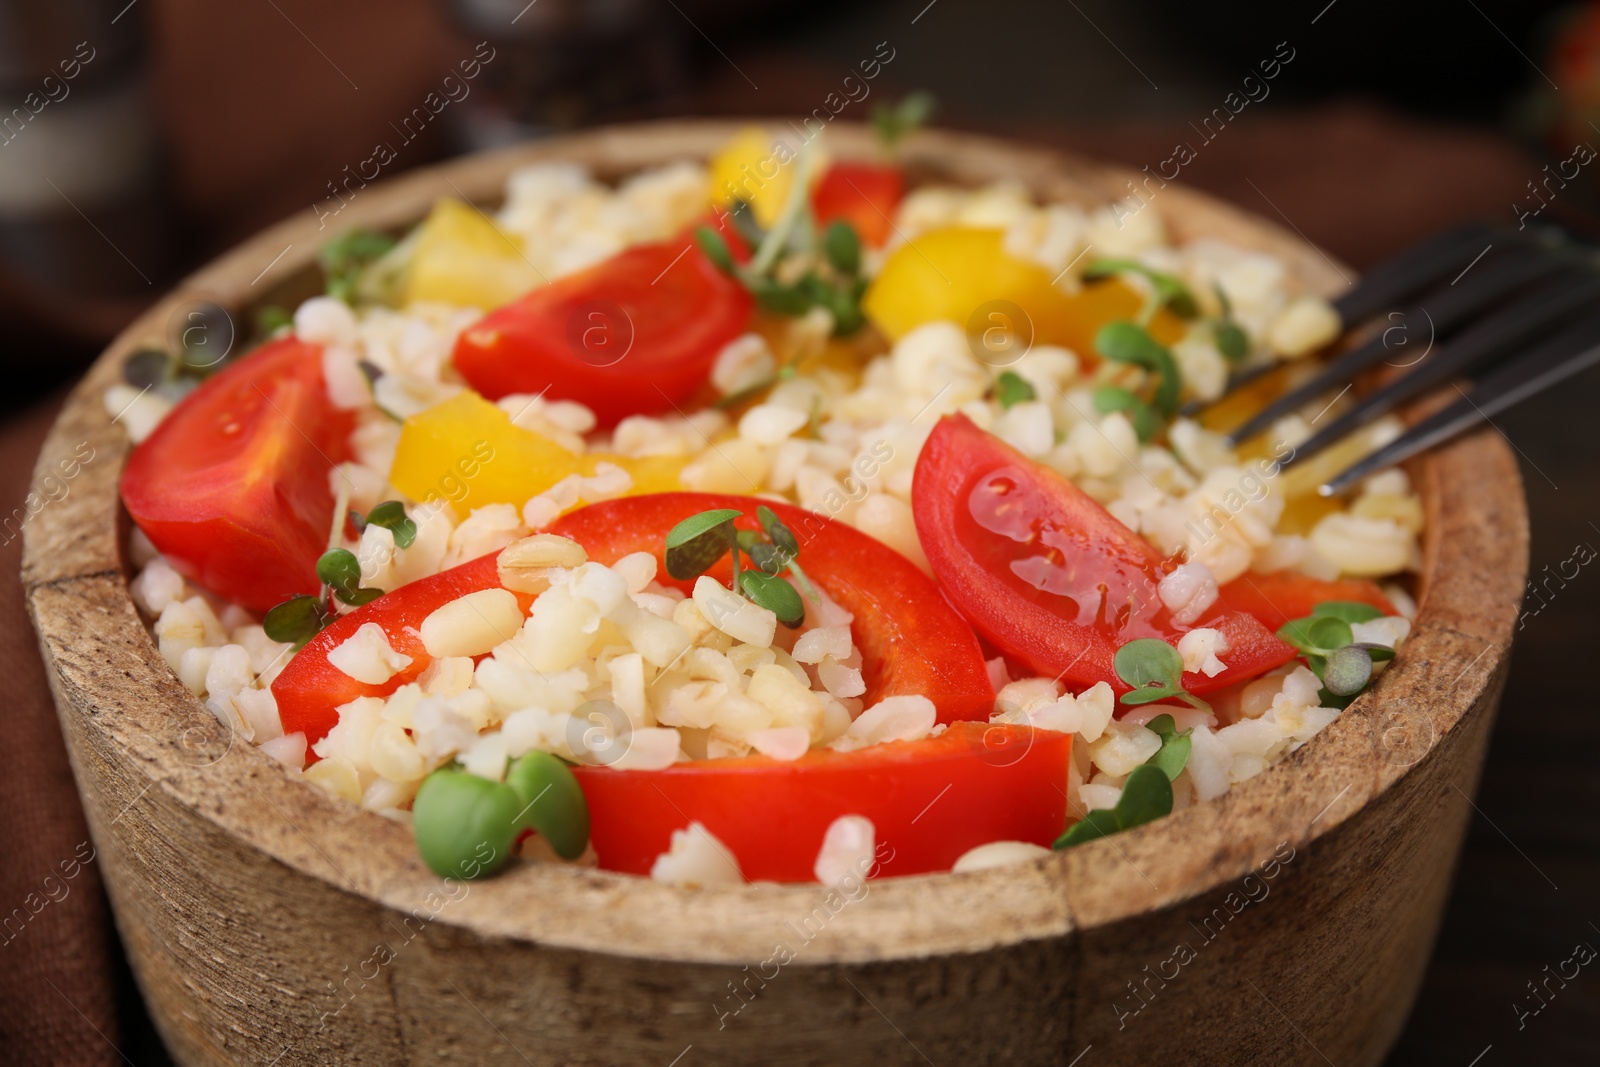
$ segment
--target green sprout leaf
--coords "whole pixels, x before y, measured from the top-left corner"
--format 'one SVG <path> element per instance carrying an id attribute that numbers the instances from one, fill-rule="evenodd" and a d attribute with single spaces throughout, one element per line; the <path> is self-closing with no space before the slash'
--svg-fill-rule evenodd
<path id="1" fill-rule="evenodd" d="M 1097 352 L 1109 360 L 1139 366 L 1157 377 L 1157 382 L 1153 405 L 1165 418 L 1170 418 L 1176 413 L 1182 385 L 1181 376 L 1170 352 L 1152 337 L 1145 328 L 1133 322 L 1120 321 L 1105 324 L 1097 333 L 1094 343 Z"/>
<path id="2" fill-rule="evenodd" d="M 730 203 L 728 209 L 728 216 L 735 230 L 750 248 L 758 247 L 767 233 L 756 220 L 754 212 L 746 201 L 735 197 Z"/>
<path id="3" fill-rule="evenodd" d="M 1352 645 L 1335 649 L 1326 655 L 1321 676 L 1325 688 L 1335 696 L 1352 697 L 1360 693 L 1370 681 L 1373 673 L 1373 662 L 1366 650 Z"/>
<path id="4" fill-rule="evenodd" d="M 758 605 L 774 612 L 780 622 L 792 627 L 797 625 L 804 619 L 805 609 L 801 595 L 783 578 L 770 575 L 759 570 L 746 570 L 740 576 L 740 587 L 745 596 Z"/>
<path id="5" fill-rule="evenodd" d="M 410 547 L 414 543 L 418 530 L 415 521 L 408 517 L 401 502 L 390 500 L 376 505 L 365 518 L 364 524 L 382 527 L 391 531 L 396 547 L 402 549 Z"/>
<path id="6" fill-rule="evenodd" d="M 1121 681 L 1134 688 L 1131 692 L 1122 695 L 1120 702 L 1125 705 L 1141 705 L 1172 698 L 1209 713 L 1211 709 L 1209 704 L 1182 688 L 1183 665 L 1181 656 L 1173 646 L 1157 638 L 1144 638 L 1128 642 L 1119 648 L 1114 658 L 1114 667 Z"/>
<path id="7" fill-rule="evenodd" d="M 1056 840 L 1053 847 L 1058 850 L 1098 839 L 1150 822 L 1171 813 L 1173 796 L 1170 779 L 1162 768 L 1148 763 L 1135 768 L 1126 778 L 1121 796 L 1114 808 L 1090 811 Z"/>
<path id="8" fill-rule="evenodd" d="M 1249 340 L 1243 329 L 1231 321 L 1221 321 L 1216 324 L 1213 331 L 1213 338 L 1218 350 L 1227 361 L 1236 363 L 1244 359 L 1249 351 Z"/>
<path id="9" fill-rule="evenodd" d="M 274 305 L 266 305 L 257 310 L 255 318 L 255 326 L 257 335 L 264 338 L 272 336 L 282 329 L 292 326 L 293 320 L 292 314 L 284 308 Z"/>
<path id="10" fill-rule="evenodd" d="M 824 235 L 823 246 L 826 257 L 830 265 L 838 272 L 845 275 L 854 275 L 859 272 L 861 264 L 861 246 L 859 238 L 853 226 L 848 221 L 840 220 L 831 224 Z"/>
<path id="11" fill-rule="evenodd" d="M 799 551 L 799 544 L 791 529 L 766 505 L 757 505 L 757 519 L 772 544 L 792 559 Z"/>
<path id="12" fill-rule="evenodd" d="M 1367 603 L 1354 601 L 1325 601 L 1316 605 L 1312 612 L 1312 617 L 1330 617 L 1340 619 L 1351 624 L 1371 621 L 1383 617 L 1383 611 Z"/>
<path id="13" fill-rule="evenodd" d="M 331 620 L 318 596 L 298 595 L 272 608 L 264 616 L 263 627 L 268 637 L 275 641 L 290 644 L 297 651 L 313 638 Z"/>
<path id="14" fill-rule="evenodd" d="M 342 234 L 326 244 L 318 251 L 317 259 L 325 274 L 327 295 L 349 302 L 353 302 L 362 271 L 394 248 L 398 241 L 390 235 L 372 230 L 355 229 Z"/>
<path id="15" fill-rule="evenodd" d="M 712 263 L 725 273 L 731 275 L 735 273 L 735 264 L 730 250 L 723 236 L 710 226 L 702 225 L 694 229 L 694 239 L 696 244 Z"/>
<path id="16" fill-rule="evenodd" d="M 1306 655 L 1320 657 L 1335 649 L 1342 648 L 1352 643 L 1353 637 L 1349 623 L 1339 617 L 1314 615 L 1285 622 L 1276 633 L 1279 637 Z"/>
<path id="17" fill-rule="evenodd" d="M 1364 602 L 1344 601 L 1325 601 L 1314 606 L 1312 615 L 1286 622 L 1278 631 L 1278 636 L 1300 652 L 1311 670 L 1324 683 L 1319 697 L 1324 707 L 1344 708 L 1371 683 L 1374 662 L 1393 659 L 1394 648 L 1370 642 L 1354 643 L 1352 625 L 1382 617 L 1381 610 Z"/>
<path id="18" fill-rule="evenodd" d="M 894 106 L 880 104 L 874 111 L 872 121 L 881 143 L 886 151 L 892 151 L 903 138 L 925 124 L 932 115 L 935 105 L 935 97 L 927 91 L 919 91 L 909 94 Z"/>
<path id="19" fill-rule="evenodd" d="M 1124 829 L 1114 808 L 1112 809 L 1097 809 L 1087 812 L 1082 819 L 1066 830 L 1053 844 L 1053 848 L 1058 850 L 1111 835 Z"/>
<path id="20" fill-rule="evenodd" d="M 1177 316 L 1187 319 L 1195 318 L 1198 314 L 1198 305 L 1193 294 L 1183 282 L 1173 275 L 1146 266 L 1134 260 L 1116 257 L 1101 257 L 1091 262 L 1084 270 L 1084 278 L 1089 281 L 1122 273 L 1138 274 L 1148 280 L 1155 291 L 1157 307 L 1166 306 Z"/>
<path id="21" fill-rule="evenodd" d="M 810 293 L 801 284 L 785 285 L 769 278 L 762 277 L 752 280 L 748 286 L 762 311 L 773 314 L 794 317 L 802 316 L 816 304 Z"/>
<path id="22" fill-rule="evenodd" d="M 1177 732 L 1175 720 L 1168 714 L 1157 715 L 1146 726 L 1162 738 L 1162 747 L 1146 763 L 1161 769 L 1170 781 L 1175 781 L 1185 767 L 1191 752 L 1191 730 Z"/>
<path id="23" fill-rule="evenodd" d="M 173 360 L 168 352 L 154 347 L 141 349 L 132 354 L 123 365 L 123 378 L 127 384 L 142 389 L 148 389 L 161 385 L 169 380 L 173 369 Z"/>
<path id="24" fill-rule="evenodd" d="M 1161 429 L 1161 419 L 1149 405 L 1130 390 L 1115 385 L 1103 385 L 1096 388 L 1093 394 L 1093 404 L 1102 413 L 1121 411 L 1127 416 L 1141 443 L 1148 443 L 1158 435 Z"/>
<path id="25" fill-rule="evenodd" d="M 1037 399 L 1037 393 L 1032 384 L 1026 379 L 1012 371 L 1002 371 L 995 381 L 994 396 L 1004 410 L 1008 410 L 1016 404 Z"/>
<path id="26" fill-rule="evenodd" d="M 316 569 L 319 579 L 325 584 L 336 590 L 345 589 L 353 590 L 359 587 L 361 574 L 359 561 L 351 551 L 342 548 L 328 551 L 319 558 Z"/>
<path id="27" fill-rule="evenodd" d="M 684 580 L 697 577 L 717 562 L 734 544 L 733 521 L 743 513 L 734 509 L 715 509 L 696 514 L 680 522 L 668 533 L 665 541 L 667 571 L 673 578 Z"/>
<path id="28" fill-rule="evenodd" d="M 362 588 L 360 584 L 361 574 L 360 564 L 354 553 L 341 548 L 328 551 L 319 558 L 317 565 L 318 578 L 343 602 L 353 606 L 366 604 L 382 595 L 383 589 Z"/>
<path id="29" fill-rule="evenodd" d="M 1114 666 L 1118 675 L 1124 682 L 1138 689 L 1153 685 L 1175 687 L 1179 685 L 1183 668 L 1182 657 L 1172 645 L 1156 638 L 1143 638 L 1126 643 L 1115 653 Z"/>

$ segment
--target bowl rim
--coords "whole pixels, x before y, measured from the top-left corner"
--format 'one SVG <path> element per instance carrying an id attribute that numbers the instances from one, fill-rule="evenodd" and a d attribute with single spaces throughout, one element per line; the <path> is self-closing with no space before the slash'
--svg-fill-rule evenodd
<path id="1" fill-rule="evenodd" d="M 1485 428 L 1412 466 L 1427 514 L 1417 622 L 1406 649 L 1374 687 L 1308 744 L 1223 796 L 1117 836 L 1023 864 L 971 873 L 926 875 L 870 882 L 858 895 L 843 895 L 814 884 L 685 889 L 609 872 L 523 863 L 481 882 L 450 884 L 426 871 L 413 846 L 409 828 L 315 790 L 249 743 L 237 744 L 167 667 L 132 603 L 117 480 L 130 446 L 102 399 L 128 353 L 162 336 L 172 317 L 198 298 L 235 310 L 310 268 L 318 243 L 345 228 L 409 224 L 442 195 L 495 203 L 511 169 L 550 159 L 582 162 L 605 178 L 677 159 L 702 159 L 746 125 L 798 129 L 770 120 L 674 120 L 614 126 L 457 159 L 358 189 L 332 226 L 312 208 L 269 228 L 198 270 L 122 332 L 73 391 L 39 455 L 34 484 L 59 472 L 60 459 L 87 445 L 95 450 L 62 500 L 40 510 L 24 527 L 23 583 L 63 716 L 86 713 L 125 769 L 126 833 L 139 826 L 138 799 L 155 787 L 236 840 L 301 874 L 404 914 L 419 914 L 479 936 L 627 957 L 712 963 L 747 963 L 771 956 L 775 943 L 836 918 L 849 935 L 807 944 L 803 965 L 968 953 L 1106 927 L 1237 883 L 1284 846 L 1301 849 L 1334 831 L 1427 758 L 1502 675 L 1527 565 L 1526 513 L 1518 469 L 1507 445 Z M 1142 188 L 1177 240 L 1212 234 L 1280 257 L 1306 290 L 1331 294 L 1351 272 L 1283 228 L 1171 182 L 1152 187 L 1149 174 L 974 134 L 926 130 L 905 143 L 905 163 L 967 185 L 1004 176 L 1021 181 L 1037 199 L 1100 203 Z M 829 151 L 842 158 L 871 158 L 874 136 L 865 126 L 830 126 Z M 946 921 L 958 909 L 969 921 Z"/>

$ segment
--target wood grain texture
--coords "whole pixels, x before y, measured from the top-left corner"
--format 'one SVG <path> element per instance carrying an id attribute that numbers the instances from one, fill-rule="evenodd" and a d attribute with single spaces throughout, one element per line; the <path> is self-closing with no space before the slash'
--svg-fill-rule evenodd
<path id="1" fill-rule="evenodd" d="M 522 864 L 487 882 L 447 886 L 418 861 L 407 829 L 309 788 L 247 743 L 235 742 L 165 666 L 131 605 L 116 482 L 129 446 L 100 401 L 130 351 L 165 334 L 169 316 L 197 296 L 240 310 L 245 301 L 303 295 L 321 233 L 309 213 L 264 233 L 195 275 L 119 337 L 78 388 L 41 453 L 40 473 L 87 441 L 96 451 L 66 498 L 47 507 L 25 528 L 24 584 L 120 930 L 150 1009 L 181 1064 L 476 1063 L 668 1064 L 761 1062 L 790 1064 L 1067 1063 L 1092 1044 L 1092 1063 L 1377 1063 L 1400 1031 L 1433 939 L 1503 677 L 1526 560 L 1526 520 L 1516 465 L 1498 437 L 1480 433 L 1426 459 L 1415 471 L 1429 507 L 1422 615 L 1409 645 L 1376 687 L 1303 749 L 1221 798 L 1120 836 L 1010 869 L 877 882 L 859 899 L 831 910 L 820 886 L 753 886 L 694 892 L 618 875 Z M 620 127 L 460 161 L 361 191 L 336 227 L 404 225 L 444 194 L 494 203 L 510 169 L 536 159 L 575 159 L 612 178 L 661 161 L 704 156 L 734 131 L 728 123 L 686 122 Z M 968 183 L 1015 177 L 1045 197 L 1100 203 L 1122 191 L 1131 173 L 984 138 L 927 132 L 907 145 L 912 174 Z M 1319 252 L 1273 226 L 1172 184 L 1152 201 L 1178 239 L 1208 234 L 1280 255 L 1306 289 L 1336 292 L 1341 275 Z M 830 130 L 832 151 L 847 157 L 871 151 L 866 130 Z M 780 941 L 796 953 L 787 965 L 758 974 Z"/>

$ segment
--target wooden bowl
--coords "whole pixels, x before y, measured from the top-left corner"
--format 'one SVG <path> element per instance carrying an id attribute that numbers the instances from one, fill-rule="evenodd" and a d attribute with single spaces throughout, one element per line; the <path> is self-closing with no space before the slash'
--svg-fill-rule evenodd
<path id="1" fill-rule="evenodd" d="M 623 875 L 525 864 L 484 882 L 445 884 L 420 863 L 408 829 L 306 786 L 248 743 L 235 743 L 164 664 L 128 596 L 127 525 L 115 488 L 130 445 L 101 402 L 131 350 L 167 337 L 172 318 L 201 297 L 235 310 L 264 299 L 295 300 L 315 290 L 314 251 L 328 236 L 309 209 L 199 271 L 119 337 L 72 396 L 39 457 L 38 479 L 92 448 L 68 489 L 25 527 L 24 581 L 102 871 L 135 974 L 165 1041 L 180 1064 L 711 1064 L 1238 1063 L 1377 1064 L 1397 1036 L 1417 990 L 1452 875 L 1502 683 L 1526 565 L 1527 524 L 1517 466 L 1499 437 L 1484 431 L 1430 456 L 1414 470 L 1428 509 L 1419 622 L 1403 653 L 1374 689 L 1302 749 L 1220 798 L 1119 836 L 1016 867 L 875 882 L 853 900 L 810 884 L 689 891 Z M 605 177 L 712 151 L 735 131 L 727 122 L 670 122 L 605 129 L 451 163 L 357 192 L 335 227 L 405 225 L 443 194 L 496 202 L 508 171 L 533 160 L 578 160 Z M 1098 203 L 1125 194 L 1133 173 L 975 136 L 928 132 L 907 145 L 912 173 L 971 183 L 1012 177 L 1043 197 Z M 1273 225 L 1171 183 L 1152 200 L 1178 239 L 1210 234 L 1281 256 L 1308 289 L 1335 292 L 1342 278 L 1328 257 Z M 870 153 L 869 133 L 841 126 L 828 134 L 837 155 Z"/>

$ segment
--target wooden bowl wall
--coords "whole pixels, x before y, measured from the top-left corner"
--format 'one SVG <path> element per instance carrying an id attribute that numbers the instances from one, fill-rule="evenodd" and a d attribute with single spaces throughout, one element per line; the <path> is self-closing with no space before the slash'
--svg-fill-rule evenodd
<path id="1" fill-rule="evenodd" d="M 1437 929 L 1501 687 L 1526 565 L 1526 519 L 1516 462 L 1492 432 L 1466 438 L 1415 467 L 1428 512 L 1421 618 L 1405 650 L 1377 686 L 1305 747 L 1224 797 L 1120 836 L 1005 870 L 880 881 L 849 902 L 814 885 L 752 886 L 694 892 L 616 874 L 523 864 L 489 881 L 448 885 L 424 869 L 407 829 L 304 785 L 248 743 L 235 742 L 164 664 L 128 596 L 127 526 L 115 488 L 130 445 L 101 402 L 131 350 L 167 338 L 169 317 L 198 297 L 235 309 L 266 298 L 308 295 L 316 247 L 329 236 L 307 210 L 196 273 L 114 342 L 71 398 L 39 457 L 38 478 L 86 443 L 94 452 L 63 498 L 26 526 L 24 584 L 118 925 L 146 1000 L 173 1055 L 182 1064 L 741 1064 L 1069 1063 L 1106 1064 L 1377 1063 L 1401 1030 Z M 441 194 L 497 202 L 509 171 L 532 160 L 578 160 L 609 178 L 677 158 L 704 158 L 735 131 L 727 122 L 673 122 L 607 129 L 456 162 L 359 191 L 335 226 L 396 226 L 421 217 Z M 912 171 L 969 184 L 1013 177 L 1041 197 L 1097 204 L 1123 194 L 1133 173 L 975 136 L 928 132 L 907 146 Z M 1305 288 L 1334 293 L 1341 275 L 1326 256 L 1275 226 L 1171 184 L 1152 201 L 1178 239 L 1210 234 L 1282 257 Z M 828 134 L 837 155 L 870 153 L 868 132 L 843 126 Z"/>

